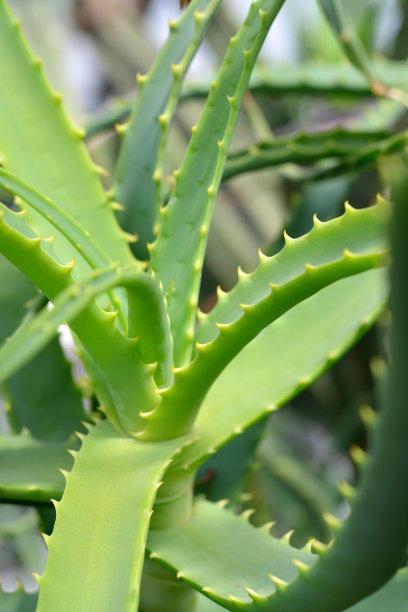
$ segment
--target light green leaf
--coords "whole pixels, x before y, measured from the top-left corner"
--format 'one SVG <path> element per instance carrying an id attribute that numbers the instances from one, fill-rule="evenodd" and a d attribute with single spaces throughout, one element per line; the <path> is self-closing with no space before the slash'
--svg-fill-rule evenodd
<path id="1" fill-rule="evenodd" d="M 115 317 L 106 316 L 110 325 L 105 327 L 101 337 L 95 320 L 87 321 L 94 300 L 98 295 L 114 287 L 127 286 L 135 290 L 135 302 L 141 305 L 148 320 L 157 316 L 161 317 L 161 301 L 157 311 L 150 311 L 151 301 L 145 298 L 155 297 L 156 285 L 150 276 L 138 268 L 121 271 L 117 267 L 96 273 L 89 279 L 77 285 L 71 285 L 56 298 L 53 310 L 45 310 L 21 327 L 0 349 L 0 382 L 6 380 L 41 350 L 56 334 L 59 326 L 65 322 L 72 323 L 73 329 L 84 343 L 99 369 L 112 396 L 104 398 L 107 402 L 104 407 L 115 424 L 133 433 L 142 420 L 138 413 L 158 403 L 159 399 L 152 376 L 155 365 L 147 365 L 138 358 L 136 348 L 139 338 L 125 338 L 118 333 L 114 326 Z M 116 342 L 121 355 L 116 351 L 116 359 L 112 360 L 111 350 Z M 113 335 L 113 345 L 109 346 L 109 335 Z M 139 350 L 144 355 L 143 345 Z M 156 330 L 154 322 L 151 327 Z M 137 322 L 137 311 L 134 318 Z"/>
<path id="2" fill-rule="evenodd" d="M 335 283 L 298 305 L 266 329 L 242 351 L 226 369 L 215 383 L 204 401 L 196 422 L 196 427 L 200 434 L 200 439 L 183 452 L 180 460 L 186 465 L 200 464 L 203 459 L 251 424 L 287 402 L 315 380 L 319 375 L 341 357 L 368 328 L 382 310 L 387 294 L 387 289 L 382 271 L 372 271 Z"/>
<path id="3" fill-rule="evenodd" d="M 296 578 L 298 574 L 294 559 L 310 566 L 314 560 L 314 556 L 307 549 L 299 550 L 293 547 L 283 539 L 278 539 L 271 536 L 268 529 L 256 529 L 244 519 L 219 506 L 200 499 L 195 505 L 192 519 L 180 528 L 150 532 L 147 545 L 150 553 L 150 557 L 177 571 L 178 577 L 223 606 L 232 609 L 227 603 L 234 604 L 234 608 L 245 610 L 245 604 L 251 605 L 253 600 L 247 589 L 264 599 L 273 594 L 277 588 L 272 579 L 271 575 L 288 582 Z"/>
<path id="4" fill-rule="evenodd" d="M 162 225 L 158 236 L 151 250 L 151 265 L 162 282 L 168 301 L 174 345 L 175 364 L 180 367 L 190 360 L 194 332 L 195 314 L 208 232 L 224 165 L 241 105 L 251 73 L 264 40 L 284 0 L 254 0 L 244 24 L 231 41 L 221 69 L 211 88 L 207 102 L 198 125 L 194 128 L 192 137 L 180 170 L 175 173 L 176 184 L 168 205 L 162 212 Z"/>
<path id="5" fill-rule="evenodd" d="M 91 235 L 102 250 L 114 261 L 129 263 L 130 253 L 99 181 L 98 170 L 92 163 L 82 141 L 83 137 L 68 121 L 62 107 L 60 96 L 51 92 L 42 72 L 41 63 L 34 59 L 5 0 L 0 1 L 0 80 L 2 84 L 2 92 L 0 96 L 0 115 L 3 119 L 0 124 L 0 153 L 4 167 L 63 208 Z M 39 213 L 29 211 L 29 218 L 34 228 L 42 236 L 55 235 L 55 252 L 62 263 L 72 260 L 72 247 Z M 89 273 L 89 265 L 79 257 L 75 274 L 80 278 Z"/>
<path id="6" fill-rule="evenodd" d="M 343 216 L 325 223 L 315 219 L 315 227 L 309 234 L 297 239 L 286 238 L 286 247 L 278 254 L 269 258 L 260 253 L 260 265 L 249 275 L 241 272 L 238 284 L 228 293 L 219 294 L 218 303 L 208 315 L 202 315 L 196 338 L 196 356 L 192 363 L 176 370 L 174 386 L 161 392 L 162 400 L 158 408 L 147 417 L 146 437 L 155 436 L 160 439 L 177 431 L 181 434 L 189 430 L 205 396 L 223 370 L 256 335 L 302 301 L 340 279 L 385 265 L 387 261 L 387 237 L 389 205 L 380 201 L 376 206 L 362 210 L 348 208 Z M 316 320 L 315 313 L 310 320 Z"/>
<path id="7" fill-rule="evenodd" d="M 2 392 L 5 403 L 8 420 L 13 430 L 18 431 L 24 427 L 28 428 L 33 434 L 42 438 L 66 439 L 75 429 L 79 429 L 84 415 L 80 394 L 73 382 L 69 365 L 66 361 L 58 342 L 54 339 L 49 346 L 21 371 L 9 380 L 7 385 L 3 385 Z M 27 301 L 37 295 L 35 288 L 21 273 L 0 255 L 0 311 L 2 315 L 0 321 L 0 343 L 13 333 L 24 317 L 30 316 Z M 36 309 L 34 301 L 30 310 Z"/>
<path id="8" fill-rule="evenodd" d="M 152 241 L 161 203 L 161 187 L 163 168 L 163 160 L 170 128 L 176 108 L 183 80 L 193 58 L 204 36 L 208 25 L 220 4 L 220 0 L 194 0 L 176 21 L 171 21 L 169 36 L 149 73 L 144 76 L 138 75 L 139 90 L 132 112 L 129 123 L 120 129 L 123 138 L 117 166 L 112 198 L 126 208 L 122 218 L 126 230 L 137 235 L 138 239 L 133 250 L 138 257 L 144 259 L 148 257 L 147 243 Z"/>
<path id="9" fill-rule="evenodd" d="M 61 502 L 57 503 L 57 517 L 53 533 L 48 542 L 49 555 L 45 573 L 39 579 L 40 591 L 38 612 L 47 612 L 60 609 L 61 602 L 69 602 L 70 609 L 109 612 L 115 610 L 134 612 L 137 608 L 139 596 L 139 585 L 145 550 L 145 544 L 154 500 L 162 477 L 173 456 L 183 444 L 182 440 L 173 441 L 160 444 L 146 444 L 121 436 L 105 421 L 92 428 L 76 458 L 73 470 L 67 477 L 67 485 Z"/>

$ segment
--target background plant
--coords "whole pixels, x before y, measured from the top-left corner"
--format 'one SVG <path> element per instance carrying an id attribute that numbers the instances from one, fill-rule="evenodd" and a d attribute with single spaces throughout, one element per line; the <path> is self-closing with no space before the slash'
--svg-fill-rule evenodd
<path id="1" fill-rule="evenodd" d="M 283 2 L 255 1 L 242 28 L 232 40 L 175 178 L 166 181 L 165 147 L 179 96 L 202 96 L 207 90 L 200 84 L 181 89 L 184 75 L 220 2 L 196 0 L 170 28 L 169 39 L 147 76 L 138 76 L 139 91 L 128 123 L 119 127 L 121 143 L 112 189 L 106 195 L 99 184 L 100 168 L 91 163 L 82 142 L 84 134 L 68 124 L 59 95 L 49 91 L 38 62 L 33 60 L 6 5 L 1 3 L 2 79 L 11 94 L 0 99 L 2 168 L 0 178 L 3 189 L 18 199 L 2 208 L 1 251 L 14 267 L 4 260 L 3 336 L 16 332 L 2 348 L 0 365 L 11 435 L 2 437 L 1 492 L 4 500 L 34 504 L 47 532 L 53 529 L 48 500 L 59 498 L 45 573 L 39 577 L 40 599 L 20 592 L 2 595 L 5 606 L 27 605 L 30 609 L 135 609 L 139 601 L 139 582 L 146 547 L 150 558 L 145 562 L 140 609 L 207 609 L 344 610 L 382 585 L 399 567 L 406 545 L 403 447 L 406 429 L 402 401 L 404 380 L 404 292 L 404 242 L 397 232 L 404 227 L 404 187 L 398 162 L 384 161 L 396 202 L 394 296 L 394 363 L 386 393 L 386 413 L 379 425 L 374 453 L 349 516 L 328 549 L 319 540 L 300 548 L 288 534 L 282 539 L 248 523 L 249 511 L 238 517 L 232 512 L 249 498 L 239 496 L 243 474 L 261 429 L 250 427 L 307 387 L 368 329 L 383 308 L 387 289 L 381 269 L 387 262 L 387 222 L 390 206 L 383 200 L 364 210 L 347 207 L 344 215 L 324 224 L 316 216 L 313 229 L 298 241 L 285 235 L 285 247 L 275 258 L 260 254 L 258 267 L 249 275 L 240 271 L 238 284 L 228 294 L 218 291 L 218 303 L 209 314 L 197 313 L 202 263 L 220 181 L 253 169 L 284 166 L 284 181 L 324 180 L 368 167 L 386 155 L 405 151 L 405 132 L 389 135 L 391 122 L 401 126 L 400 108 L 405 102 L 405 76 L 399 64 L 382 71 L 361 44 L 352 21 L 341 5 L 322 2 L 323 11 L 356 70 L 343 87 L 303 78 L 285 85 L 262 74 L 253 78 L 251 91 L 301 90 L 385 97 L 385 127 L 334 130 L 273 139 L 263 113 L 250 97 L 245 110 L 256 129 L 270 140 L 226 157 L 250 76 L 263 41 Z M 273 420 L 256 451 L 269 484 L 261 485 L 258 471 L 250 468 L 246 485 L 261 513 L 268 512 L 267 490 L 288 508 L 305 507 L 309 515 L 304 532 L 328 541 L 338 522 L 320 512 L 337 501 L 329 482 L 323 486 L 289 454 Z M 60 324 L 69 322 L 88 377 L 80 389 L 89 399 L 86 411 L 55 337 Z M 192 504 L 193 483 L 198 468 L 221 447 L 246 430 L 238 447 L 229 446 L 204 467 L 196 485 L 214 498 L 229 489 L 233 508 L 200 500 Z M 405 588 L 406 575 L 403 570 L 368 606 L 395 605 Z M 119 118 L 111 109 L 87 129 L 92 135 Z M 14 268 L 19 268 L 46 297 L 39 295 Z M 341 493 L 348 498 L 355 496 L 351 485 L 341 484 Z M 373 423 L 375 413 L 365 407 L 364 421 Z M 300 205 L 297 211 L 309 221 L 307 203 Z M 357 464 L 365 462 L 362 450 L 352 452 Z M 125 232 L 116 223 L 113 211 L 119 212 Z M 126 244 L 130 241 L 139 260 L 135 259 Z M 299 229 L 299 213 L 291 222 Z"/>

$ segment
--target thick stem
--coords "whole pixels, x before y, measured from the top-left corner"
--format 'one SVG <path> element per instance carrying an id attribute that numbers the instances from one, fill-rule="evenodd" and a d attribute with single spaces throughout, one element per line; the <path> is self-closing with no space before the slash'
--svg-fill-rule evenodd
<path id="1" fill-rule="evenodd" d="M 164 567 L 152 559 L 146 559 L 144 565 L 141 591 L 140 612 L 167 612 L 171 610 L 179 612 L 195 612 L 197 595 L 192 588 L 179 580 L 173 571 Z M 164 482 L 158 492 L 151 521 L 151 530 L 168 529 L 182 525 L 190 519 L 193 509 L 193 487 L 195 474 L 191 471 L 174 469 L 167 472 Z"/>

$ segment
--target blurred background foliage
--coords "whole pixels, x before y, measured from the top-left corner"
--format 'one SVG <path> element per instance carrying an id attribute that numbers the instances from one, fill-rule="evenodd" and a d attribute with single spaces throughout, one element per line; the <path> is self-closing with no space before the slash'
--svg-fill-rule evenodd
<path id="1" fill-rule="evenodd" d="M 210 237 L 202 288 L 201 307 L 208 311 L 215 302 L 217 285 L 228 291 L 236 282 L 238 265 L 248 272 L 256 265 L 258 247 L 272 254 L 281 248 L 284 227 L 294 237 L 310 230 L 315 212 L 322 221 L 340 214 L 347 199 L 358 207 L 372 204 L 378 192 L 383 193 L 382 168 L 386 154 L 406 148 L 407 113 L 404 108 L 408 94 L 408 2 L 404 0 L 347 0 L 358 36 L 373 66 L 376 82 L 351 65 L 315 1 L 288 0 L 265 45 L 251 91 L 247 94 L 219 198 Z M 325 511 L 344 516 L 348 508 L 338 490 L 342 480 L 355 484 L 358 475 L 350 455 L 350 448 L 366 446 L 366 432 L 361 415 L 367 414 L 367 405 L 376 409 L 375 388 L 385 366 L 377 348 L 383 344 L 386 312 L 378 324 L 335 366 L 266 423 L 258 424 L 213 456 L 199 472 L 196 490 L 214 500 L 229 498 L 239 509 L 255 508 L 254 524 L 276 521 L 276 534 L 294 528 L 296 541 L 303 543 L 310 535 L 327 542 L 331 529 L 323 519 Z M 37 55 L 44 59 L 45 69 L 54 87 L 63 94 L 71 116 L 88 131 L 88 144 L 95 160 L 106 168 L 105 185 L 108 190 L 118 149 L 118 135 L 113 127 L 124 119 L 136 91 L 135 74 L 146 72 L 166 36 L 168 20 L 179 13 L 179 0 L 12 0 L 12 4 Z M 168 153 L 167 182 L 182 158 L 191 130 L 202 108 L 202 94 L 220 62 L 228 41 L 245 14 L 250 0 L 225 0 L 190 71 L 183 99 L 172 132 Z M 53 513 L 46 505 L 35 510 L 3 504 L 0 508 L 0 572 L 4 577 L 4 589 L 12 589 L 16 577 L 33 589 L 32 570 L 41 573 L 46 555 L 37 527 L 49 531 Z M 386 83 L 387 94 L 375 85 Z M 3 431 L 7 427 L 4 413 L 1 420 Z"/>

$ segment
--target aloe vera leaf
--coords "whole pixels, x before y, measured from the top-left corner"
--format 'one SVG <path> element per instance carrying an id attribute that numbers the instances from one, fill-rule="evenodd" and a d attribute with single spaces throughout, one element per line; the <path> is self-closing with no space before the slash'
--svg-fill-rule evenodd
<path id="1" fill-rule="evenodd" d="M 152 273 L 145 273 L 137 266 L 131 266 L 134 275 L 139 277 L 139 293 L 132 290 L 132 282 L 127 282 L 129 309 L 129 320 L 128 333 L 139 337 L 138 349 L 143 360 L 159 363 L 154 376 L 159 384 L 168 384 L 172 379 L 172 342 L 167 311 L 160 286 Z M 34 284 L 51 300 L 60 292 L 68 287 L 72 280 L 71 275 L 75 262 L 60 267 L 53 257 L 52 244 L 46 239 L 42 239 L 35 235 L 26 222 L 24 213 L 15 213 L 4 207 L 0 207 L 0 252 L 31 279 Z M 100 325 L 106 325 L 106 317 L 114 324 L 114 317 L 104 314 L 96 307 L 92 310 L 94 318 L 105 319 L 103 323 L 100 319 Z M 120 350 L 119 345 L 122 341 L 123 349 L 126 343 L 119 332 L 111 329 L 116 338 L 116 351 Z M 83 325 L 81 333 L 92 337 L 92 329 L 88 329 L 88 325 Z M 100 339 L 94 336 L 96 343 L 100 345 Z M 103 337 L 105 331 L 101 331 Z"/>
<path id="2" fill-rule="evenodd" d="M 194 333 L 195 313 L 199 290 L 202 266 L 209 227 L 225 161 L 241 105 L 256 59 L 271 25 L 285 0 L 255 0 L 252 4 L 246 20 L 237 34 L 231 41 L 221 69 L 211 88 L 210 94 L 198 125 L 194 127 L 192 137 L 180 170 L 175 173 L 176 184 L 168 205 L 161 212 L 162 221 L 159 234 L 151 249 L 151 266 L 162 282 L 168 301 L 169 313 L 174 341 L 174 359 L 177 366 L 185 364 L 190 358 Z"/>
<path id="3" fill-rule="evenodd" d="M 177 571 L 178 577 L 200 591 L 215 602 L 228 609 L 246 609 L 245 603 L 249 608 L 253 601 L 248 590 L 263 597 L 273 594 L 277 588 L 270 576 L 277 576 L 282 581 L 288 582 L 296 578 L 298 571 L 292 560 L 297 560 L 308 565 L 313 564 L 314 556 L 307 550 L 299 550 L 290 545 L 286 540 L 272 537 L 267 529 L 258 529 L 252 526 L 245 520 L 245 516 L 238 516 L 218 505 L 202 500 L 197 500 L 191 520 L 183 526 L 168 530 L 150 531 L 147 544 L 150 557 Z"/>
<path id="4" fill-rule="evenodd" d="M 301 165 L 310 164 L 324 160 L 331 160 L 336 159 L 336 163 L 332 162 L 332 167 L 311 170 L 311 176 L 315 178 L 322 178 L 343 174 L 347 171 L 355 171 L 373 164 L 379 156 L 393 153 L 406 147 L 407 143 L 407 133 L 390 136 L 383 132 L 348 130 L 338 129 L 332 131 L 315 134 L 298 134 L 292 137 L 278 138 L 274 141 L 261 143 L 229 156 L 224 173 L 224 180 L 228 180 L 239 174 L 261 170 L 270 167 L 274 167 L 290 163 Z"/>
<path id="5" fill-rule="evenodd" d="M 34 210 L 51 224 L 55 230 L 59 231 L 72 246 L 74 255 L 81 255 L 87 262 L 92 269 L 106 267 L 111 263 L 111 260 L 106 254 L 96 243 L 89 232 L 83 229 L 79 223 L 67 212 L 48 198 L 47 198 L 12 174 L 1 168 L 0 169 L 0 186 L 9 191 L 26 203 L 27 207 L 23 205 L 23 209 L 28 210 Z"/>
<path id="6" fill-rule="evenodd" d="M 18 431 L 25 426 L 35 435 L 41 438 L 66 438 L 76 429 L 80 428 L 84 413 L 79 392 L 73 383 L 70 370 L 57 340 L 53 340 L 45 351 L 41 353 L 24 369 L 11 378 L 2 389 L 3 399 L 5 399 L 6 415 L 13 430 Z M 23 319 L 29 316 L 30 309 L 27 303 L 38 294 L 27 278 L 4 258 L 0 255 L 0 308 L 2 315 L 0 321 L 0 343 L 13 333 Z"/>
<path id="7" fill-rule="evenodd" d="M 124 427 L 134 429 L 140 421 L 137 411 L 154 407 L 160 399 L 157 395 L 152 376 L 153 367 L 141 363 L 137 356 L 134 339 L 125 338 L 115 327 L 115 313 L 105 313 L 90 300 L 90 303 L 75 320 L 72 327 L 84 347 L 83 357 L 86 361 L 102 406 L 118 428 Z M 0 252 L 31 279 L 52 302 L 58 294 L 72 286 L 72 265 L 61 266 L 48 254 L 49 244 L 34 235 L 21 215 L 5 209 L 0 214 Z M 135 269 L 142 283 L 149 287 L 153 281 L 148 275 Z M 121 414 L 122 421 L 118 420 L 115 405 Z M 145 302 L 145 308 L 150 308 L 150 299 Z M 81 300 L 87 301 L 86 294 Z M 153 316 L 157 313 L 153 307 Z"/>
<path id="8" fill-rule="evenodd" d="M 350 612 L 383 612 L 387 611 L 398 612 L 405 612 L 407 607 L 408 595 L 408 569 L 405 568 L 398 571 L 396 575 L 377 592 L 347 610 Z"/>
<path id="9" fill-rule="evenodd" d="M 4 592 L 0 589 L 0 609 L 4 612 L 35 612 L 37 603 L 37 593 L 26 593 L 21 588 L 12 593 Z"/>
<path id="10" fill-rule="evenodd" d="M 66 488 L 62 500 L 56 504 L 56 522 L 52 536 L 47 540 L 48 550 L 48 560 L 44 574 L 38 578 L 40 588 L 38 612 L 61 609 L 61 602 L 69 602 L 69 609 L 97 610 L 109 612 L 113 610 L 130 611 L 137 609 L 140 579 L 145 551 L 145 544 L 154 500 L 164 473 L 183 441 L 177 440 L 160 444 L 146 444 L 121 436 L 105 421 L 91 429 L 76 457 L 73 470 L 67 476 Z"/>
<path id="11" fill-rule="evenodd" d="M 136 348 L 138 338 L 122 339 L 128 349 L 122 356 L 122 363 L 117 362 L 120 355 L 116 354 L 116 362 L 112 364 L 112 353 L 106 345 L 108 329 L 100 338 L 99 331 L 92 322 L 90 328 L 88 319 L 89 309 L 98 295 L 113 287 L 128 286 L 135 289 L 138 302 L 146 302 L 155 290 L 151 277 L 137 268 L 121 271 L 115 268 L 103 271 L 95 272 L 91 278 L 76 285 L 71 285 L 56 298 L 53 309 L 42 312 L 24 325 L 0 348 L 0 381 L 6 380 L 40 350 L 56 335 L 58 327 L 63 323 L 73 321 L 72 327 L 81 339 L 85 334 L 87 350 L 91 346 L 100 369 L 106 373 L 107 378 L 106 383 L 111 389 L 115 400 L 109 409 L 112 417 L 118 416 L 126 431 L 134 431 L 137 423 L 143 422 L 138 412 L 158 402 L 159 398 L 151 375 L 156 366 L 151 364 L 145 364 L 138 358 Z M 111 320 L 111 330 L 115 333 L 113 320 Z M 133 379 L 126 383 L 131 373 Z M 143 346 L 138 352 L 144 354 Z"/>
<path id="12" fill-rule="evenodd" d="M 196 428 L 200 433 L 200 438 L 181 454 L 180 463 L 187 468 L 200 465 L 204 459 L 255 422 L 286 403 L 310 384 L 344 354 L 369 327 L 383 308 L 387 293 L 387 288 L 381 271 L 371 271 L 335 283 L 298 305 L 266 329 L 237 356 L 216 381 L 205 399 L 196 421 Z M 309 321 L 308 325 L 303 324 L 305 320 Z"/>
<path id="13" fill-rule="evenodd" d="M 360 457 L 359 461 L 364 467 L 359 493 L 350 500 L 351 512 L 348 519 L 336 529 L 334 541 L 327 550 L 321 550 L 318 560 L 309 568 L 301 567 L 298 577 L 283 590 L 250 606 L 249 610 L 264 610 L 268 612 L 297 612 L 300 608 L 306 612 L 339 612 L 357 603 L 377 590 L 396 573 L 405 555 L 408 538 L 408 526 L 406 519 L 408 508 L 408 491 L 399 485 L 407 480 L 407 465 L 405 461 L 408 418 L 405 399 L 407 394 L 406 362 L 408 341 L 408 323 L 406 318 L 408 286 L 407 266 L 408 260 L 408 244 L 406 240 L 406 229 L 408 218 L 406 199 L 408 184 L 406 172 L 399 172 L 399 181 L 393 188 L 394 211 L 391 234 L 391 308 L 393 315 L 390 338 L 391 364 L 382 395 L 383 407 L 373 431 L 372 449 L 369 458 Z M 403 160 L 399 160 L 398 170 L 406 170 Z M 232 610 L 238 610 L 238 606 L 228 606 Z"/>
<path id="14" fill-rule="evenodd" d="M 225 609 L 236 610 L 286 610 L 285 605 L 281 608 L 269 607 L 264 603 L 274 591 L 280 594 L 284 603 L 286 584 L 297 574 L 293 560 L 297 559 L 309 567 L 314 555 L 293 548 L 290 544 L 274 538 L 264 528 L 256 529 L 219 506 L 200 500 L 196 505 L 192 521 L 184 527 L 162 531 L 151 531 L 148 540 L 148 547 L 153 558 L 172 568 L 178 573 L 178 577 L 220 604 L 207 605 L 199 599 L 198 610 L 208 611 Z M 408 592 L 408 569 L 401 569 L 381 590 L 347 610 L 351 612 L 405 612 Z M 306 609 L 307 602 L 299 604 L 299 609 Z M 299 564 L 299 572 L 307 572 L 306 568 Z"/>
<path id="15" fill-rule="evenodd" d="M 300 66 L 292 65 L 277 66 L 274 70 L 258 69 L 254 71 L 249 83 L 249 90 L 255 94 L 277 95 L 298 94 L 317 96 L 368 97 L 379 96 L 381 92 L 372 90 L 366 78 L 357 71 L 354 67 L 344 64 L 307 63 Z M 105 109 L 87 122 L 86 129 L 87 136 L 91 137 L 103 131 L 113 128 L 119 122 L 127 119 L 134 104 L 132 100 L 115 101 Z M 388 87 L 397 87 L 406 92 L 408 91 L 408 81 L 405 61 L 387 61 L 383 59 L 374 63 L 375 72 Z M 210 82 L 206 80 L 199 81 L 195 79 L 186 81 L 181 94 L 181 101 L 205 98 L 209 94 Z"/>
<path id="16" fill-rule="evenodd" d="M 219 302 L 208 315 L 202 315 L 196 335 L 196 357 L 189 365 L 176 369 L 174 386 L 161 392 L 162 400 L 157 409 L 146 415 L 147 426 L 144 435 L 147 439 L 151 436 L 169 436 L 188 431 L 194 421 L 205 395 L 226 366 L 257 334 L 292 308 L 330 284 L 340 279 L 387 264 L 387 236 L 389 205 L 381 200 L 377 205 L 367 209 L 357 210 L 347 206 L 343 216 L 325 223 L 315 220 L 314 229 L 302 238 L 294 239 L 287 237 L 286 247 L 277 255 L 269 258 L 260 253 L 260 264 L 251 275 L 241 272 L 238 284 L 228 294 L 219 294 Z"/>
<path id="17" fill-rule="evenodd" d="M 0 69 L 0 79 L 3 84 L 3 93 L 0 97 L 0 115 L 5 119 L 0 124 L 0 152 L 4 167 L 40 192 L 63 207 L 94 239 L 110 258 L 123 264 L 130 263 L 130 252 L 99 181 L 99 171 L 92 163 L 82 141 L 84 135 L 69 124 L 62 107 L 60 95 L 51 92 L 42 72 L 41 63 L 34 59 L 5 0 L 0 1 L 0 54 L 2 58 Z M 40 215 L 30 209 L 28 216 L 35 230 L 46 236 L 55 233 L 53 227 Z M 55 251 L 60 261 L 72 260 L 72 248 L 58 232 L 55 237 Z M 89 265 L 79 256 L 75 274 L 79 278 L 89 273 Z"/>
<path id="18" fill-rule="evenodd" d="M 163 167 L 163 158 L 170 128 L 185 75 L 203 38 L 209 23 L 220 4 L 220 0 L 195 0 L 177 20 L 170 22 L 170 32 L 168 38 L 149 73 L 143 76 L 138 76 L 139 91 L 133 107 L 129 123 L 119 128 L 123 136 L 116 171 L 112 199 L 125 207 L 122 222 L 127 231 L 137 234 L 138 239 L 132 249 L 138 258 L 148 259 L 147 243 L 152 242 L 161 202 L 161 186 Z"/>
<path id="19" fill-rule="evenodd" d="M 27 431 L 17 435 L 4 435 L 0 437 L 0 498 L 4 501 L 16 503 L 41 503 L 48 502 L 52 499 L 60 499 L 64 489 L 65 481 L 59 469 L 71 469 L 73 462 L 72 458 L 66 449 L 77 449 L 79 445 L 76 438 L 65 442 L 50 440 L 45 441 L 33 438 Z"/>
<path id="20" fill-rule="evenodd" d="M 318 168 L 309 175 L 314 180 L 320 180 L 344 175 L 344 174 L 361 171 L 372 166 L 387 156 L 404 152 L 407 148 L 408 144 L 408 132 L 404 131 L 403 133 L 397 134 L 375 144 L 367 145 L 333 164 L 328 164 L 327 168 Z"/>

